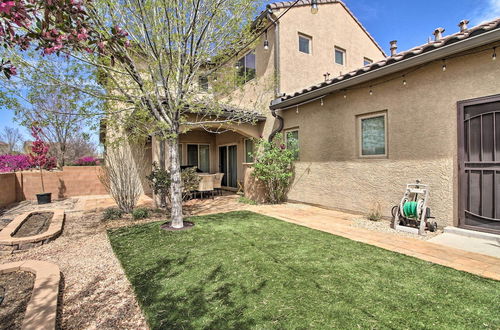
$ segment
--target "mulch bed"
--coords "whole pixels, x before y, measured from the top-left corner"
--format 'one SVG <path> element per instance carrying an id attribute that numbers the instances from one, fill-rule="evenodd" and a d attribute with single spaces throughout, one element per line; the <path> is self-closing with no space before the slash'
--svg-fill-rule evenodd
<path id="1" fill-rule="evenodd" d="M 172 223 L 171 222 L 167 222 L 160 227 L 162 229 L 168 231 L 179 231 L 186 230 L 190 229 L 196 225 L 192 222 L 186 221 L 184 221 L 184 227 L 182 228 L 176 228 L 172 227 Z"/>
<path id="2" fill-rule="evenodd" d="M 53 214 L 52 212 L 45 212 L 41 213 L 35 213 L 31 214 L 28 218 L 20 227 L 15 233 L 12 237 L 27 237 L 37 235 L 42 233 L 46 231 L 49 227 Z"/>
<path id="3" fill-rule="evenodd" d="M 19 271 L 0 275 L 0 296 L 4 297 L 3 301 L 0 304 L 0 328 L 5 329 L 20 329 L 22 325 L 27 305 L 31 297 L 35 279 L 35 275 L 29 272 Z"/>

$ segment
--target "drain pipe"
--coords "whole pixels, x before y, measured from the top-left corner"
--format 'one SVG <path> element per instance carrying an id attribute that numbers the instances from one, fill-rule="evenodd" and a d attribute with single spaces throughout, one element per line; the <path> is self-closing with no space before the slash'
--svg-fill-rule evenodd
<path id="1" fill-rule="evenodd" d="M 272 10 L 268 7 L 269 12 L 267 16 L 270 21 L 274 23 L 275 27 L 275 39 L 274 52 L 275 84 L 275 97 L 281 97 L 280 86 L 280 66 L 279 51 L 280 47 L 279 28 L 279 21 L 275 20 L 272 16 Z M 278 122 L 278 127 L 272 131 L 268 138 L 269 142 L 271 142 L 277 134 L 283 130 L 284 126 L 284 119 L 277 114 L 277 110 L 271 110 L 272 115 Z"/>

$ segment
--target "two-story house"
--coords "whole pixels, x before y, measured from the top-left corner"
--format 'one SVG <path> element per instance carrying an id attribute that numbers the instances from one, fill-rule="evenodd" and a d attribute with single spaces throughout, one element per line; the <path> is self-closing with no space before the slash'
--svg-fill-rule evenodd
<path id="1" fill-rule="evenodd" d="M 365 66 L 385 58 L 384 52 L 344 3 L 336 0 L 324 0 L 319 2 L 319 9 L 313 13 L 310 1 L 301 1 L 292 7 L 293 2 L 279 2 L 268 5 L 258 18 L 260 25 L 265 27 L 260 38 L 251 49 L 247 49 L 236 56 L 231 64 L 236 67 L 242 85 L 231 93 L 224 96 L 228 104 L 238 110 L 256 112 L 260 114 L 256 125 L 249 124 L 233 125 L 224 130 L 214 133 L 202 128 L 194 129 L 180 136 L 180 157 L 182 166 L 195 166 L 205 172 L 224 172 L 223 185 L 229 189 L 237 189 L 244 179 L 246 170 L 253 161 L 251 154 L 253 150 L 252 138 L 268 137 L 280 127 L 280 123 L 269 110 L 270 101 L 283 94 L 290 93 L 322 80 Z M 212 78 L 200 77 L 199 87 L 202 92 L 211 93 Z M 157 161 L 160 156 L 159 144 L 153 137 L 153 161 Z M 286 134 L 298 134 L 291 127 Z"/>

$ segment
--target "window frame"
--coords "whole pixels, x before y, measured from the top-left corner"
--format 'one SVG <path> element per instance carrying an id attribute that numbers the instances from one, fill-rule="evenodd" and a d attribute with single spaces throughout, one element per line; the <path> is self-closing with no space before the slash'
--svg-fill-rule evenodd
<path id="1" fill-rule="evenodd" d="M 198 91 L 205 93 L 209 92 L 209 80 L 207 76 L 203 75 L 199 75 L 198 78 Z M 203 79 L 206 79 L 206 82 L 201 83 Z"/>
<path id="2" fill-rule="evenodd" d="M 238 81 L 238 84 L 243 85 L 257 78 L 257 62 L 256 51 L 257 50 L 253 49 L 247 52 L 241 57 L 237 60 L 235 65 L 240 62 L 243 62 L 243 77 L 242 77 L 238 71 L 241 69 L 238 69 L 236 73 Z M 252 78 L 251 79 L 247 79 L 247 56 L 251 54 L 253 54 L 255 58 L 255 69 L 254 67 L 255 72 Z M 240 79 L 243 78 L 240 83 L 239 79 Z"/>
<path id="3" fill-rule="evenodd" d="M 346 54 L 347 54 L 346 50 L 343 48 L 336 46 L 334 48 L 334 62 L 336 65 L 345 66 L 346 66 L 347 58 Z M 337 51 L 342 53 L 342 61 L 343 63 L 341 64 L 337 62 Z"/>
<path id="4" fill-rule="evenodd" d="M 290 128 L 283 131 L 284 133 L 284 140 L 285 146 L 288 150 L 288 133 L 297 132 L 298 140 L 298 148 L 297 157 L 295 160 L 295 161 L 299 161 L 300 159 L 300 149 L 301 151 L 300 144 L 300 131 L 299 127 L 293 127 L 295 128 Z"/>
<path id="5" fill-rule="evenodd" d="M 245 138 L 243 143 L 244 157 L 244 164 L 252 164 L 256 161 L 255 160 L 252 154 L 252 161 L 248 161 L 247 156 L 248 158 L 247 147 L 247 141 L 250 141 L 252 144 L 253 148 L 253 152 L 255 152 L 255 144 L 253 140 L 254 139 L 249 138 Z"/>
<path id="6" fill-rule="evenodd" d="M 358 157 L 364 159 L 387 159 L 389 154 L 388 135 L 388 115 L 387 110 L 383 110 L 385 111 L 380 111 L 368 114 L 358 115 L 356 119 L 358 128 L 357 130 L 358 140 Z M 363 132 L 362 121 L 368 119 L 378 118 L 379 117 L 384 117 L 384 142 L 385 146 L 384 150 L 384 154 L 370 155 L 363 155 Z"/>
<path id="7" fill-rule="evenodd" d="M 299 32 L 298 35 L 298 49 L 299 53 L 305 54 L 308 55 L 312 55 L 312 36 L 302 33 Z M 308 41 L 308 51 L 307 53 L 302 51 L 300 48 L 300 42 L 301 38 L 302 38 Z"/>
<path id="8" fill-rule="evenodd" d="M 211 164 L 211 151 L 212 149 L 211 144 L 207 143 L 185 143 L 186 145 L 186 162 L 185 166 L 196 166 L 197 168 L 201 170 L 199 166 L 200 166 L 200 146 L 208 146 L 208 172 L 203 172 L 206 173 L 210 173 L 212 167 Z M 193 145 L 197 146 L 197 165 L 189 164 L 189 145 Z"/>
<path id="9" fill-rule="evenodd" d="M 369 59 L 371 58 L 364 57 L 363 60 L 364 67 L 365 66 L 367 66 L 373 64 L 373 60 Z M 367 63 L 369 64 L 366 64 Z"/>
<path id="10" fill-rule="evenodd" d="M 183 145 L 185 144 L 181 143 L 178 143 L 178 147 L 179 159 L 180 166 L 184 166 L 185 165 L 184 162 L 184 150 Z"/>

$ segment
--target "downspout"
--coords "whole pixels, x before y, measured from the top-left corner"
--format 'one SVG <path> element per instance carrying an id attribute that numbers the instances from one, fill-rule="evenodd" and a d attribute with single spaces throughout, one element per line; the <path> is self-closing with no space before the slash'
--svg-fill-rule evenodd
<path id="1" fill-rule="evenodd" d="M 276 98 L 281 97 L 280 84 L 280 63 L 279 52 L 280 48 L 279 27 L 279 21 L 275 20 L 272 16 L 272 12 L 269 7 L 269 12 L 267 16 L 269 20 L 273 22 L 275 26 L 275 36 L 274 59 L 274 76 L 275 96 Z M 276 110 L 272 110 L 272 115 L 278 122 L 278 127 L 272 131 L 269 137 L 269 142 L 271 142 L 277 134 L 283 130 L 284 126 L 284 119 L 277 114 Z"/>

